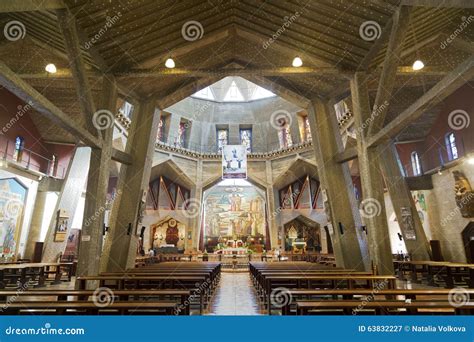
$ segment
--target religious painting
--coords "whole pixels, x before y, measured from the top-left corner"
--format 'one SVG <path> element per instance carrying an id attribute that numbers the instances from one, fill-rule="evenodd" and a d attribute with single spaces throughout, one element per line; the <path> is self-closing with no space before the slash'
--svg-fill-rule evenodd
<path id="1" fill-rule="evenodd" d="M 474 193 L 468 180 L 464 174 L 460 171 L 455 170 L 457 171 L 453 171 L 453 174 L 455 182 L 454 190 L 455 194 L 455 200 L 457 207 L 458 207 L 462 217 L 466 218 L 470 218 L 474 217 Z"/>
<path id="2" fill-rule="evenodd" d="M 246 147 L 243 145 L 227 145 L 222 147 L 222 171 L 223 169 L 222 178 L 225 179 L 247 179 L 247 164 Z"/>
<path id="3" fill-rule="evenodd" d="M 81 231 L 80 229 L 74 228 L 75 229 L 71 229 L 67 238 L 66 249 L 65 247 L 64 258 L 67 260 L 73 260 L 77 258 L 79 247 L 79 243 L 80 239 Z"/>
<path id="4" fill-rule="evenodd" d="M 56 218 L 56 225 L 54 239 L 55 242 L 61 242 L 65 241 L 68 228 L 69 220 L 69 216 L 66 210 L 60 209 L 57 211 Z"/>
<path id="5" fill-rule="evenodd" d="M 156 249 L 173 247 L 176 251 L 179 250 L 183 250 L 185 247 L 185 239 L 186 229 L 185 225 L 172 218 L 169 217 L 150 226 L 152 245 L 152 247 Z"/>
<path id="6" fill-rule="evenodd" d="M 406 240 L 416 240 L 416 235 L 414 225 L 413 216 L 412 218 L 411 208 L 407 207 L 402 207 L 401 209 L 401 213 L 403 229 L 404 235 Z"/>
<path id="7" fill-rule="evenodd" d="M 0 180 L 0 255 L 6 258 L 11 258 L 15 256 L 18 245 L 20 234 L 23 215 L 27 189 L 21 182 L 14 178 L 8 178 Z"/>
<path id="8" fill-rule="evenodd" d="M 204 194 L 204 247 L 209 252 L 246 254 L 249 249 L 257 252 L 261 252 L 265 245 L 266 225 L 264 193 L 253 186 L 219 186 L 219 184 Z"/>

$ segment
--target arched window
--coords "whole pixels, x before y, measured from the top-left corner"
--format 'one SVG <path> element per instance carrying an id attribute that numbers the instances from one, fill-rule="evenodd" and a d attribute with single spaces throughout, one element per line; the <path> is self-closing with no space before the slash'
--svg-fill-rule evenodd
<path id="1" fill-rule="evenodd" d="M 15 149 L 13 155 L 13 159 L 18 162 L 21 162 L 22 160 L 22 154 L 24 147 L 24 138 L 20 136 L 17 136 L 15 140 Z"/>
<path id="2" fill-rule="evenodd" d="M 451 132 L 445 135 L 445 143 L 449 161 L 454 160 L 458 158 L 458 150 L 456 144 L 456 140 L 455 136 L 453 132 Z"/>
<path id="3" fill-rule="evenodd" d="M 411 156 L 411 160 L 412 168 L 414 176 L 422 175 L 421 174 L 421 166 L 418 154 L 417 152 L 412 152 Z"/>

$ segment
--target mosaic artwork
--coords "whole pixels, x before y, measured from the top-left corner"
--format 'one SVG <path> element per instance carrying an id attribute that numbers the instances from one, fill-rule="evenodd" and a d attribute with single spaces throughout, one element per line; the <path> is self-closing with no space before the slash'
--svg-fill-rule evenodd
<path id="1" fill-rule="evenodd" d="M 26 199 L 26 188 L 14 178 L 0 179 L 0 256 L 7 258 L 11 258 L 15 255 L 20 234 L 20 227 L 22 219 L 25 197 Z"/>
<path id="2" fill-rule="evenodd" d="M 221 251 L 227 249 L 239 249 L 239 253 L 244 249 L 248 249 L 256 251 L 261 251 L 265 243 L 266 220 L 265 217 L 265 202 L 263 194 L 256 188 L 252 186 L 216 186 L 205 195 L 204 236 L 204 246 L 209 251 Z"/>

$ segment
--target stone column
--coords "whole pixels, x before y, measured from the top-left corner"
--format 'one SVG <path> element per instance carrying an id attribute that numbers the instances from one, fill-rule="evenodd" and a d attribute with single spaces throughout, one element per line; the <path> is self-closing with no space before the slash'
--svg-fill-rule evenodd
<path id="1" fill-rule="evenodd" d="M 430 260 L 431 249 L 419 216 L 412 196 L 405 179 L 401 171 L 401 163 L 398 157 L 398 154 L 393 144 L 380 146 L 380 158 L 382 170 L 394 209 L 401 232 L 403 236 L 405 245 L 412 260 Z M 415 234 L 406 231 L 406 227 L 404 223 L 404 218 L 402 215 L 402 209 L 408 210 L 411 215 L 411 223 Z"/>
<path id="2" fill-rule="evenodd" d="M 192 203 L 192 210 L 188 210 L 192 217 L 190 219 L 191 225 L 188 229 L 192 228 L 192 235 L 193 239 L 191 249 L 195 248 L 199 250 L 199 245 L 201 230 L 201 224 L 204 213 L 203 210 L 204 204 L 202 180 L 203 164 L 202 159 L 198 159 L 196 169 L 196 185 L 191 194 L 191 198 L 195 200 L 190 200 L 190 206 Z M 192 211 L 198 207 L 198 212 Z"/>
<path id="3" fill-rule="evenodd" d="M 182 117 L 176 114 L 170 114 L 170 119 L 169 128 L 167 134 L 168 135 L 166 141 L 169 145 L 173 145 L 175 143 L 178 136 L 180 122 Z"/>
<path id="4" fill-rule="evenodd" d="M 267 204 L 267 213 L 270 236 L 266 238 L 271 240 L 270 241 L 271 248 L 279 247 L 278 242 L 278 226 L 277 219 L 279 216 L 275 202 L 275 198 L 273 188 L 273 182 L 272 165 L 270 160 L 266 160 L 266 180 L 267 186 L 266 190 Z"/>
<path id="5" fill-rule="evenodd" d="M 337 129 L 335 113 L 330 108 L 328 104 L 315 99 L 312 107 L 308 110 L 311 129 L 312 139 L 315 150 L 319 178 L 322 190 L 326 193 L 325 208 L 328 220 L 332 226 L 332 238 L 336 262 L 339 267 L 361 270 L 368 270 L 367 250 L 363 238 L 359 232 L 358 222 L 354 218 L 353 208 L 354 202 L 350 197 L 354 197 L 352 186 L 347 165 L 336 162 L 334 157 L 342 147 L 341 137 Z"/>
<path id="6" fill-rule="evenodd" d="M 77 147 L 73 157 L 69 165 L 68 171 L 63 183 L 53 215 L 45 238 L 45 242 L 43 252 L 42 262 L 56 262 L 59 254 L 64 252 L 73 217 L 80 199 L 84 190 L 90 161 L 91 151 L 90 147 Z M 69 217 L 68 228 L 65 234 L 64 241 L 55 241 L 56 219 L 56 214 L 59 209 L 63 210 Z"/>
<path id="7" fill-rule="evenodd" d="M 357 140 L 358 162 L 362 188 L 363 199 L 360 206 L 361 215 L 368 231 L 369 244 L 369 248 L 372 265 L 376 267 L 379 274 L 394 274 L 389 231 L 384 200 L 384 182 L 380 167 L 380 156 L 377 148 L 367 148 L 365 143 L 367 128 L 376 113 L 371 114 L 368 90 L 366 82 L 365 74 L 357 72 L 351 82 L 351 92 L 352 96 L 355 125 L 357 133 Z"/>
<path id="8" fill-rule="evenodd" d="M 36 242 L 39 242 L 41 232 L 41 228 L 44 216 L 45 206 L 48 192 L 42 189 L 41 182 L 38 188 L 38 191 L 36 195 L 35 204 L 32 215 L 28 237 L 26 241 L 26 246 L 24 254 L 24 257 L 28 259 L 33 260 L 34 253 L 35 247 Z"/>
<path id="9" fill-rule="evenodd" d="M 126 152 L 132 156 L 133 160 L 131 165 L 122 165 L 118 187 L 120 194 L 114 201 L 113 211 L 117 211 L 112 215 L 113 220 L 107 240 L 103 255 L 102 267 L 108 272 L 121 271 L 133 267 L 137 251 L 138 240 L 137 231 L 138 215 L 144 207 L 143 203 L 146 199 L 154 151 L 155 139 L 159 122 L 159 113 L 155 113 L 154 101 L 149 100 L 139 104 L 137 112 L 132 122 L 126 148 Z"/>
<path id="10" fill-rule="evenodd" d="M 104 218 L 106 207 L 106 201 L 111 164 L 112 144 L 112 140 L 114 125 L 112 120 L 110 124 L 103 130 L 102 149 L 92 148 L 91 151 L 90 164 L 88 176 L 81 236 L 81 240 L 79 249 L 77 271 L 77 276 L 96 275 L 99 273 L 100 263 L 100 258 L 102 249 Z M 115 114 L 117 102 L 117 95 L 115 83 L 108 78 L 104 78 L 103 90 L 101 96 L 101 104 L 100 109 L 109 111 Z"/>

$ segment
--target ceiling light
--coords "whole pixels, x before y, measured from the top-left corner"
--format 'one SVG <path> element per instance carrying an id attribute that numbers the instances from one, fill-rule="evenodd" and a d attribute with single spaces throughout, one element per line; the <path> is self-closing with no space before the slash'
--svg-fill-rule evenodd
<path id="1" fill-rule="evenodd" d="M 300 57 L 299 58 L 298 56 L 294 58 L 292 62 L 292 66 L 295 67 L 300 67 L 304 64 L 303 63 Z"/>
<path id="2" fill-rule="evenodd" d="M 172 58 L 168 58 L 165 63 L 165 65 L 167 68 L 171 68 L 170 69 L 175 67 L 175 63 L 173 59 Z"/>
<path id="3" fill-rule="evenodd" d="M 45 68 L 46 72 L 53 74 L 57 72 L 57 69 L 55 65 L 51 63 L 50 63 L 48 64 L 47 64 Z"/>
<path id="4" fill-rule="evenodd" d="M 420 70 L 424 68 L 424 63 L 420 60 L 416 60 L 413 64 L 412 68 L 416 71 Z"/>
<path id="5" fill-rule="evenodd" d="M 474 156 L 472 156 L 468 158 L 468 163 L 472 165 L 474 165 Z"/>

